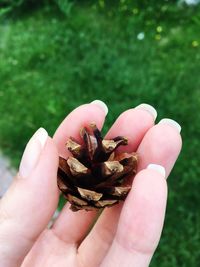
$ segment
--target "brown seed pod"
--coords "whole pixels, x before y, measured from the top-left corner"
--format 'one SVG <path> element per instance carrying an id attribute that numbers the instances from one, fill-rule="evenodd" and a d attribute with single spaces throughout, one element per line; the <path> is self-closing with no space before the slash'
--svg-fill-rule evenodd
<path id="1" fill-rule="evenodd" d="M 109 140 L 102 138 L 101 133 L 93 122 L 88 130 L 86 127 L 81 129 L 80 134 L 84 142 L 81 144 L 72 137 L 70 137 L 66 144 L 67 149 L 71 152 L 72 155 L 66 159 L 59 157 L 58 180 L 58 186 L 64 196 L 71 204 L 71 208 L 73 211 L 77 211 L 81 209 L 90 210 L 103 208 L 107 206 L 112 206 L 120 201 L 125 199 L 131 188 L 128 182 L 129 178 L 135 175 L 137 167 L 138 156 L 135 152 L 131 153 L 116 153 L 116 149 L 120 146 L 129 144 L 127 138 L 119 136 Z"/>

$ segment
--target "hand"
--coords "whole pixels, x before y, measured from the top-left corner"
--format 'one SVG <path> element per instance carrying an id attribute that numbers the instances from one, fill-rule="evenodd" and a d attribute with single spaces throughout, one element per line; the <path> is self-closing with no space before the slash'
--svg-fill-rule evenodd
<path id="1" fill-rule="evenodd" d="M 80 127 L 88 124 L 92 121 L 96 122 L 98 128 L 102 128 L 105 117 L 105 108 L 97 102 L 82 105 L 70 113 L 58 128 L 52 140 L 44 129 L 39 129 L 29 142 L 23 155 L 18 174 L 0 203 L 0 267 L 81 267 L 132 267 L 147 267 L 158 244 L 163 226 L 167 195 L 167 187 L 166 180 L 179 154 L 181 147 L 180 126 L 171 120 L 164 120 L 154 126 L 156 112 L 148 106 L 142 105 L 134 109 L 127 110 L 119 116 L 107 134 L 107 138 L 119 135 L 127 136 L 129 140 L 128 151 L 138 151 L 140 157 L 137 175 L 134 179 L 132 188 L 125 202 L 103 211 L 90 232 L 88 232 L 97 215 L 95 211 L 85 212 L 87 211 L 72 212 L 67 203 L 50 230 L 46 228 L 58 204 L 59 195 L 57 184 L 58 154 L 66 157 L 68 153 L 65 147 L 66 140 L 69 136 L 78 137 Z M 152 163 L 156 165 L 146 167 Z"/>

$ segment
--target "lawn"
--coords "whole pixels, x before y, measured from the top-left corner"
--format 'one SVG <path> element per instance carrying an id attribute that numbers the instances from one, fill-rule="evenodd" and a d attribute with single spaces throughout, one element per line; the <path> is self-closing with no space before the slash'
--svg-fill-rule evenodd
<path id="1" fill-rule="evenodd" d="M 155 1 L 146 1 L 142 4 L 138 1 L 120 1 L 121 4 L 109 5 L 102 0 L 94 4 L 95 1 L 75 1 L 73 5 L 69 7 L 67 14 L 62 13 L 56 5 L 47 5 L 24 12 L 10 13 L 1 18 L 0 33 L 0 146 L 4 153 L 10 157 L 14 166 L 18 165 L 22 152 L 27 141 L 34 131 L 41 126 L 45 127 L 51 135 L 67 113 L 77 106 L 95 99 L 100 99 L 107 103 L 110 111 L 105 126 L 105 132 L 121 112 L 142 102 L 150 103 L 158 109 L 158 121 L 163 117 L 170 117 L 178 121 L 182 126 L 183 150 L 175 168 L 169 178 L 169 197 L 165 227 L 159 247 L 152 262 L 151 266 L 169 267 L 186 266 L 197 267 L 200 263 L 200 214 L 198 209 L 200 205 L 199 183 L 200 171 L 199 163 L 200 157 L 200 143 L 199 139 L 200 129 L 200 37 L 199 33 L 200 23 L 200 6 L 193 7 L 179 6 L 172 1 L 165 1 L 161 4 L 151 4 Z"/>

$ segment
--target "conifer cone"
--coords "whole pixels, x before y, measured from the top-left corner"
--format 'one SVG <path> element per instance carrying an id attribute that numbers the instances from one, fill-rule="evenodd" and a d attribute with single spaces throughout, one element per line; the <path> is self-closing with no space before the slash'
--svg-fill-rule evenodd
<path id="1" fill-rule="evenodd" d="M 90 210 L 103 208 L 107 206 L 112 206 L 116 204 L 121 200 L 124 200 L 131 188 L 127 180 L 136 173 L 138 158 L 137 153 L 116 153 L 116 150 L 119 146 L 128 144 L 128 139 L 122 136 L 118 136 L 112 139 L 108 140 L 102 138 L 101 133 L 94 123 L 91 123 L 89 129 L 85 127 L 81 129 L 80 134 L 84 142 L 81 144 L 72 137 L 67 140 L 66 147 L 73 154 L 66 159 L 59 157 L 58 180 L 58 186 L 63 195 L 71 204 L 70 208 L 74 211 L 77 211 L 81 209 Z"/>

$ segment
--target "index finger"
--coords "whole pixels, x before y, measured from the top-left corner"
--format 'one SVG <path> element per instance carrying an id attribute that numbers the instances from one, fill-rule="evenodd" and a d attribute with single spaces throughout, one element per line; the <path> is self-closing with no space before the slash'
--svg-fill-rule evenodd
<path id="1" fill-rule="evenodd" d="M 80 128 L 84 126 L 88 126 L 91 122 L 95 122 L 98 128 L 101 129 L 104 123 L 105 117 L 107 113 L 107 107 L 103 102 L 98 100 L 91 103 L 83 105 L 77 108 L 70 113 L 64 120 L 58 128 L 56 132 L 53 137 L 58 147 L 59 155 L 66 158 L 69 154 L 65 146 L 66 140 L 71 136 L 80 141 Z M 96 215 L 96 211 L 87 211 L 83 210 L 78 212 L 72 212 L 69 208 L 68 203 L 63 209 L 60 215 L 57 219 L 52 228 L 53 231 L 64 241 L 68 243 L 76 243 L 84 237 L 90 225 L 93 221 Z"/>

